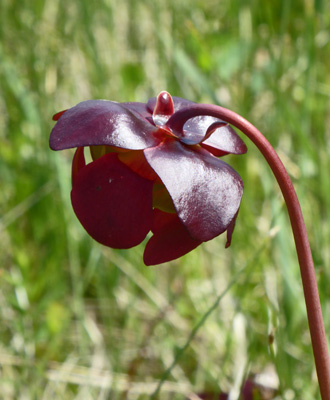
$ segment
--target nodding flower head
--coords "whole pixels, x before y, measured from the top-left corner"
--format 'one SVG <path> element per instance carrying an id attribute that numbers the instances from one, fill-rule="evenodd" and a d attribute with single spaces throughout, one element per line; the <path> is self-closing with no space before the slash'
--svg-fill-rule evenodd
<path id="1" fill-rule="evenodd" d="M 233 230 L 243 191 L 243 183 L 238 173 L 217 157 L 229 154 L 242 154 L 246 152 L 245 144 L 228 124 L 212 116 L 202 115 L 186 118 L 182 110 L 197 105 L 190 101 L 175 97 L 166 92 L 161 92 L 158 97 L 149 99 L 147 103 L 130 102 L 120 103 L 103 100 L 88 100 L 54 116 L 55 124 L 50 137 L 50 146 L 54 151 L 77 147 L 72 164 L 72 186 L 71 197 L 73 209 L 84 228 L 95 240 L 112 248 L 128 249 L 141 243 L 151 230 L 152 235 L 145 246 L 144 261 L 146 265 L 155 265 L 175 259 L 189 252 L 201 244 L 227 231 L 226 248 L 230 245 Z M 85 147 L 89 147 L 92 161 L 86 164 L 84 152 Z M 180 109 L 182 117 L 176 118 L 176 113 Z"/>

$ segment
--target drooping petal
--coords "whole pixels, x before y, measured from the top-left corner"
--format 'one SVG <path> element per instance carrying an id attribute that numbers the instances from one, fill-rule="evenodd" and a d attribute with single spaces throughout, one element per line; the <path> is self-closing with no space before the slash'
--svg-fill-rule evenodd
<path id="1" fill-rule="evenodd" d="M 144 254 L 144 261 L 146 265 L 154 265 L 170 261 L 180 257 L 191 251 L 201 244 L 202 242 L 192 238 L 176 214 L 170 214 L 154 208 L 154 218 L 152 230 L 154 234 L 149 240 L 146 246 Z"/>
<path id="2" fill-rule="evenodd" d="M 50 147 L 54 150 L 60 150 L 68 148 L 98 145 L 105 145 L 134 150 L 140 150 L 157 145 L 160 141 L 153 135 L 158 129 L 150 123 L 138 113 L 118 103 L 104 100 L 89 100 L 80 103 L 74 107 L 68 110 L 61 116 L 51 132 L 50 141 Z"/>
<path id="3" fill-rule="evenodd" d="M 173 140 L 167 140 L 156 147 L 144 150 L 147 161 L 161 179 L 170 194 L 179 217 L 193 238 L 202 241 L 210 240 L 226 230 L 238 211 L 243 191 L 243 184 L 239 175 L 228 165 L 201 148 L 191 148 Z"/>
<path id="4" fill-rule="evenodd" d="M 71 197 L 73 208 L 79 220 L 90 236 L 104 245 L 114 248 L 129 248 L 137 245 L 143 240 L 151 228 L 152 222 L 152 182 L 145 179 L 136 174 L 118 160 L 117 154 L 109 153 L 82 168 L 75 177 Z"/>

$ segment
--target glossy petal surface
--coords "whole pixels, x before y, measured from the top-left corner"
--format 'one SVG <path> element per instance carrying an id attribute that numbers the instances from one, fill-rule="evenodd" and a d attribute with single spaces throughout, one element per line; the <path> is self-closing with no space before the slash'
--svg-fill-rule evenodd
<path id="1" fill-rule="evenodd" d="M 50 143 L 50 147 L 54 150 L 60 150 L 68 148 L 96 145 L 105 145 L 134 150 L 140 150 L 157 145 L 160 141 L 152 135 L 158 129 L 137 112 L 132 111 L 132 107 L 128 108 L 118 103 L 104 100 L 89 100 L 80 103 L 74 107 L 68 110 L 61 116 L 51 132 Z"/>
<path id="2" fill-rule="evenodd" d="M 143 240 L 151 228 L 152 222 L 152 182 L 142 178 L 119 161 L 115 153 L 105 155 L 81 169 L 75 177 L 71 197 L 73 208 L 79 220 L 90 236 L 99 242 L 112 248 L 129 248 L 137 245 Z"/>
<path id="3" fill-rule="evenodd" d="M 146 265 L 154 265 L 170 261 L 180 257 L 186 254 L 201 244 L 201 241 L 192 238 L 176 214 L 171 214 L 163 212 L 157 209 L 154 209 L 154 220 L 152 230 L 154 234 L 147 243 L 144 254 L 144 261 Z"/>
<path id="4" fill-rule="evenodd" d="M 190 148 L 174 140 L 169 140 L 156 147 L 144 150 L 146 158 L 150 165 L 160 177 L 170 194 L 179 217 L 193 238 L 202 241 L 210 240 L 225 231 L 238 211 L 243 190 L 243 184 L 241 178 L 230 166 L 213 156 L 203 149 Z"/>
<path id="5" fill-rule="evenodd" d="M 148 120 L 151 123 L 153 123 L 152 116 L 152 112 L 149 111 L 146 105 L 146 103 L 136 102 L 126 102 L 124 103 L 120 103 L 121 105 L 130 110 L 139 114 L 144 118 Z"/>
<path id="6" fill-rule="evenodd" d="M 228 153 L 237 154 L 242 154 L 246 153 L 247 149 L 245 144 L 242 140 L 230 126 L 217 118 L 205 115 L 198 116 L 188 119 L 184 124 L 182 132 L 172 132 L 184 143 L 190 145 L 199 144 L 216 156 L 221 156 Z M 197 103 L 173 96 L 174 112 L 184 108 L 186 108 Z M 157 98 L 155 97 L 148 100 L 147 107 L 151 113 L 157 106 Z M 209 128 L 215 124 L 220 124 L 224 126 L 212 128 L 212 134 L 209 134 Z M 165 116 L 163 116 L 162 123 L 163 124 L 169 119 L 170 115 L 169 113 Z"/>
<path id="7" fill-rule="evenodd" d="M 199 116 L 190 119 L 184 124 L 183 131 L 183 136 L 180 141 L 189 144 L 196 144 L 201 143 L 213 148 L 222 152 L 236 154 L 244 154 L 247 150 L 246 145 L 242 140 L 230 126 L 222 121 L 213 117 L 207 116 Z M 217 155 L 216 151 L 214 155 Z"/>
<path id="8" fill-rule="evenodd" d="M 240 154 L 244 154 L 247 152 L 247 148 L 245 144 L 242 140 L 236 133 L 232 127 L 231 128 L 228 124 L 224 126 L 216 129 L 206 140 L 201 143 L 202 147 L 206 144 L 205 148 L 210 147 L 215 150 L 212 154 L 217 155 L 217 151 L 239 155 Z"/>

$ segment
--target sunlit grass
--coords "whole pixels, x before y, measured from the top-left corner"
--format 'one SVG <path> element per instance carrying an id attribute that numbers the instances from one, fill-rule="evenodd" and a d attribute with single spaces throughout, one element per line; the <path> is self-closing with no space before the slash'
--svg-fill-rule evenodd
<path id="1" fill-rule="evenodd" d="M 263 132 L 278 151 L 294 181 L 309 230 L 327 332 L 330 328 L 329 314 L 330 210 L 329 150 L 330 48 L 329 5 L 323 1 L 274 4 L 252 0 L 244 5 L 237 1 L 162 1 L 104 0 L 99 2 L 29 1 L 12 2 L 4 0 L 0 7 L 0 394 L 5 399 L 148 399 L 163 379 L 159 399 L 197 399 L 197 393 L 235 390 L 247 376 L 272 376 L 278 399 L 316 399 L 318 394 L 297 260 L 285 208 L 278 188 L 266 163 L 250 142 L 247 156 L 227 157 L 227 161 L 240 173 L 245 183 L 244 194 L 231 248 L 224 251 L 225 238 L 219 237 L 181 259 L 162 266 L 146 268 L 142 263 L 143 245 L 128 251 L 106 249 L 91 240 L 75 218 L 70 202 L 70 165 L 72 152 L 52 153 L 47 146 L 54 113 L 89 98 L 105 98 L 118 101 L 144 101 L 165 89 L 174 95 L 200 102 L 219 103 L 243 115 Z M 213 310 L 219 296 L 229 289 Z M 191 336 L 201 320 L 203 325 Z"/>

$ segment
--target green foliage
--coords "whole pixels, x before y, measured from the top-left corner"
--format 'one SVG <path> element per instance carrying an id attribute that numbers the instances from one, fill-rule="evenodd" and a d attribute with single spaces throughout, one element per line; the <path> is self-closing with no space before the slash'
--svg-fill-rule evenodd
<path id="1" fill-rule="evenodd" d="M 193 0 L 145 1 L 122 0 L 80 1 L 15 1 L 3 0 L 0 5 L 0 392 L 3 399 L 148 399 L 162 379 L 160 399 L 196 399 L 193 393 L 229 391 L 246 376 L 259 376 L 261 382 L 268 370 L 278 381 L 277 399 L 316 399 L 318 394 L 297 260 L 283 200 L 268 167 L 250 142 L 247 156 L 228 157 L 227 161 L 239 171 L 245 183 L 245 192 L 231 248 L 224 251 L 225 238 L 219 237 L 179 260 L 163 266 L 147 268 L 141 263 L 143 246 L 127 251 L 105 249 L 90 239 L 76 220 L 70 205 L 70 166 L 72 151 L 55 154 L 47 148 L 52 114 L 86 99 L 104 98 L 119 101 L 144 101 L 162 90 L 199 102 L 219 103 L 243 115 L 261 130 L 278 151 L 295 183 L 305 217 L 315 262 L 327 332 L 330 328 L 329 314 L 330 240 L 329 118 L 330 78 L 328 63 L 330 52 L 330 5 L 324 1 L 282 2 Z"/>

